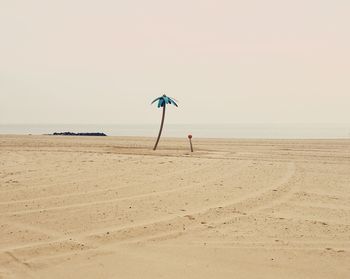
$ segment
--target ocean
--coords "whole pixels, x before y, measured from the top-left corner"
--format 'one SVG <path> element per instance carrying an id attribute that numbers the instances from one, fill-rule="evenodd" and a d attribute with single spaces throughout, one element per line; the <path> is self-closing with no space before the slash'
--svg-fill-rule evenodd
<path id="1" fill-rule="evenodd" d="M 336 123 L 330 123 L 324 124 L 320 123 L 312 124 L 216 124 L 165 124 L 162 136 L 167 137 L 186 137 L 191 133 L 193 137 L 210 138 L 250 138 L 273 139 L 339 139 L 343 138 L 350 139 L 350 124 Z M 49 134 L 56 132 L 101 132 L 111 136 L 138 136 L 153 137 L 157 136 L 159 128 L 159 124 L 129 125 L 122 125 L 120 124 L 110 125 L 66 124 L 55 124 L 51 125 L 35 124 L 16 124 L 6 125 L 2 124 L 0 127 L 0 134 L 21 134 L 26 135 L 30 134 L 34 135 Z"/>

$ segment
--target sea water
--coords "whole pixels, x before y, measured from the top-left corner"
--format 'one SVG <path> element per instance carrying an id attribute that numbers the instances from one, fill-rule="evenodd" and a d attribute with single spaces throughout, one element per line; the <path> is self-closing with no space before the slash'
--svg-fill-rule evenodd
<path id="1" fill-rule="evenodd" d="M 300 124 L 296 123 L 292 124 L 237 124 L 169 124 L 165 123 L 162 136 L 167 137 L 186 137 L 191 133 L 194 137 L 209 138 L 252 138 L 275 139 L 327 139 L 350 138 L 350 124 L 336 123 L 330 123 L 324 124 L 320 123 L 310 124 Z M 111 136 L 139 136 L 152 137 L 157 136 L 159 128 L 159 124 L 133 124 L 129 125 L 123 124 L 107 125 L 103 124 L 99 125 L 95 124 L 54 124 L 50 125 L 36 124 L 14 124 L 9 125 L 0 125 L 0 134 L 30 134 L 34 135 L 49 134 L 56 132 L 101 132 Z"/>

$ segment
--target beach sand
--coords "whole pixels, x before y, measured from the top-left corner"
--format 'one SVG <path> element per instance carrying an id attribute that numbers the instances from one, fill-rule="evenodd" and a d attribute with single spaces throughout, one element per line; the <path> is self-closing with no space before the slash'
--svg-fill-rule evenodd
<path id="1" fill-rule="evenodd" d="M 188 139 L 161 139 L 158 151 L 152 151 L 154 138 L 101 137 L 7 136 L 0 136 L 0 278 L 270 278 L 350 278 L 350 140 L 263 140 L 193 139 L 195 152 L 190 154 Z"/>

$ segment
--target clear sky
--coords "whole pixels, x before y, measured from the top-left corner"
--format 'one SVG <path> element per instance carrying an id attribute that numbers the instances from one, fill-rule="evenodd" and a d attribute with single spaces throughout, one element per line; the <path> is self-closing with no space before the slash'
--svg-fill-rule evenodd
<path id="1" fill-rule="evenodd" d="M 169 108 L 166 120 L 170 123 L 229 123 L 280 122 L 350 122 L 350 1 L 346 0 L 254 0 L 231 1 L 182 0 L 172 1 L 158 0 L 99 1 L 79 0 L 12 0 L 0 2 L 0 123 L 127 123 L 158 123 L 162 112 L 149 104 L 153 99 L 164 92 L 178 100 L 180 108 Z"/>

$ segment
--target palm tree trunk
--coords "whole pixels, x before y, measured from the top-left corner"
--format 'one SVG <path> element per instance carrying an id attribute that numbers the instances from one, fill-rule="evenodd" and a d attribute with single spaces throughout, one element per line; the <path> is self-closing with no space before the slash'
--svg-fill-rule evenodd
<path id="1" fill-rule="evenodd" d="M 166 104 L 164 104 L 163 108 L 163 112 L 162 117 L 161 124 L 157 140 L 153 149 L 154 150 L 156 150 L 158 143 L 160 139 L 163 127 L 165 116 L 165 112 Z"/>

